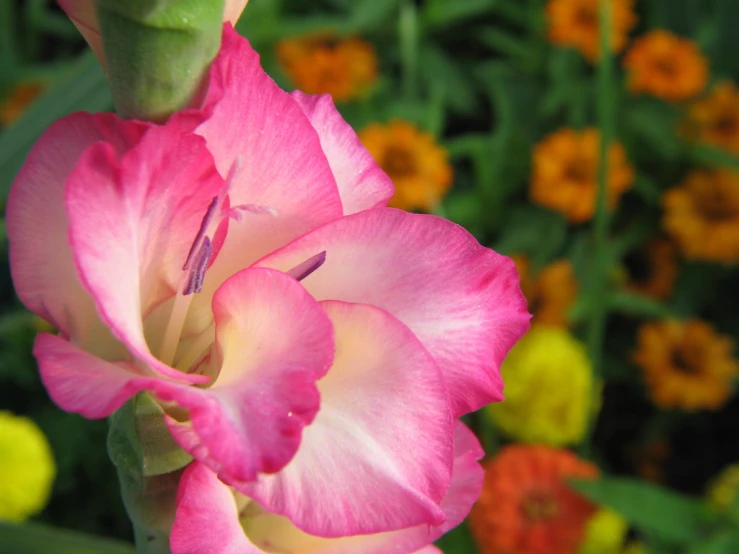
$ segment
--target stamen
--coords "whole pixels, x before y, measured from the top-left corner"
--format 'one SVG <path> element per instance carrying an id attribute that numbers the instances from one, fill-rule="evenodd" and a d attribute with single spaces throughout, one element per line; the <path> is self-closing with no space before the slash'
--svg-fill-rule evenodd
<path id="1" fill-rule="evenodd" d="M 207 268 L 213 253 L 213 249 L 211 241 L 206 235 L 202 241 L 201 247 L 198 252 L 194 257 L 193 264 L 188 276 L 188 280 L 182 294 L 186 296 L 195 293 L 201 292 Z"/>
<path id="2" fill-rule="evenodd" d="M 326 261 L 326 250 L 313 256 L 286 272 L 289 275 L 299 281 L 303 280 L 319 268 Z"/>
<path id="3" fill-rule="evenodd" d="M 201 242 L 205 235 L 215 212 L 218 203 L 219 197 L 215 196 L 211 201 L 207 209 L 195 238 L 192 244 L 185 262 L 183 266 L 183 271 L 188 270 L 195 254 L 201 246 Z"/>
<path id="4" fill-rule="evenodd" d="M 226 212 L 227 216 L 240 223 L 243 219 L 243 212 L 248 212 L 261 215 L 265 214 L 277 217 L 278 213 L 274 208 L 252 204 L 243 204 L 241 205 L 233 206 Z"/>

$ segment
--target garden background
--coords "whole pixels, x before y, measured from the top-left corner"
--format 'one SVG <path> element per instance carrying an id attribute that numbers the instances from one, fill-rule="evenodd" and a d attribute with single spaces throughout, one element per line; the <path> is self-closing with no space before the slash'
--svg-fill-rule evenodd
<path id="1" fill-rule="evenodd" d="M 284 88 L 332 94 L 341 111 L 397 186 L 393 207 L 436 214 L 462 224 L 484 244 L 515 258 L 534 319 L 532 330 L 511 353 L 503 368 L 507 400 L 466 418 L 487 449 L 484 494 L 466 523 L 438 542 L 444 553 L 523 554 L 580 554 L 654 553 L 735 554 L 739 551 L 739 464 L 739 402 L 734 393 L 739 369 L 734 344 L 739 337 L 739 272 L 739 44 L 737 0 L 608 0 L 600 12 L 597 0 L 318 0 L 312 2 L 251 0 L 237 27 L 260 53 L 267 72 Z M 21 308 L 10 281 L 3 219 L 0 229 L 2 256 L 0 300 L 0 522 L 0 553 L 130 552 L 131 529 L 120 499 L 116 473 L 106 454 L 106 421 L 87 421 L 56 408 L 41 385 L 31 353 L 34 335 L 49 325 Z M 31 144 L 51 122 L 73 111 L 111 110 L 109 88 L 99 64 L 64 13 L 50 0 L 4 0 L 0 7 L 0 201 L 5 195 Z"/>

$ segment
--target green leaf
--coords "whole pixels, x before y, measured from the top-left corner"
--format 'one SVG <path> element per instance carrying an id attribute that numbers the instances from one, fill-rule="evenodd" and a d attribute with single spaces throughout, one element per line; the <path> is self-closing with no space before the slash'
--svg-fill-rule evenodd
<path id="1" fill-rule="evenodd" d="M 422 18 L 424 25 L 430 28 L 441 28 L 449 26 L 466 19 L 479 16 L 489 11 L 491 6 L 490 0 L 457 0 L 453 1 L 445 0 L 427 0 L 424 4 L 422 14 Z"/>
<path id="2" fill-rule="evenodd" d="M 696 543 L 703 540 L 706 535 L 706 526 L 709 517 L 707 511 L 700 502 L 651 484 L 633 479 L 609 476 L 603 476 L 596 481 L 573 480 L 572 485 L 576 490 L 593 501 L 610 507 L 630 522 L 636 529 L 666 541 L 679 544 Z"/>
<path id="3" fill-rule="evenodd" d="M 365 32 L 370 31 L 382 26 L 382 24 L 393 16 L 399 5 L 399 0 L 362 0 L 355 3 L 351 17 L 350 28 L 356 32 Z"/>
<path id="4" fill-rule="evenodd" d="M 76 532 L 38 524 L 15 524 L 0 522 L 0 554 L 136 554 L 133 546 L 120 541 L 104 539 Z"/>
<path id="5" fill-rule="evenodd" d="M 20 168 L 30 148 L 46 128 L 54 121 L 75 111 L 87 111 L 94 112 L 109 108 L 111 104 L 110 94 L 106 80 L 98 61 L 92 52 L 87 52 L 44 94 L 33 104 L 15 124 L 0 135 L 0 197 L 5 198 L 15 175 Z"/>
<path id="6" fill-rule="evenodd" d="M 441 549 L 444 554 L 472 554 L 478 551 L 477 547 L 472 537 L 466 524 L 463 523 L 443 536 L 436 544 Z"/>
<path id="7" fill-rule="evenodd" d="M 739 550 L 739 538 L 735 535 L 728 535 L 722 534 L 710 538 L 704 542 L 694 546 L 689 550 L 689 554 L 736 554 Z"/>
<path id="8" fill-rule="evenodd" d="M 697 164 L 720 168 L 725 166 L 739 171 L 739 157 L 720 149 L 708 146 L 700 145 L 695 145 L 690 149 L 689 154 L 692 161 Z"/>
<path id="9" fill-rule="evenodd" d="M 637 316 L 651 318 L 667 318 L 674 315 L 670 309 L 662 303 L 648 296 L 633 292 L 625 291 L 618 291 L 609 295 L 608 300 L 608 306 L 613 311 L 633 316 Z"/>
<path id="10" fill-rule="evenodd" d="M 526 206 L 512 209 L 504 232 L 494 249 L 505 254 L 524 253 L 531 256 L 535 265 L 540 265 L 557 255 L 564 244 L 567 234 L 567 223 L 559 214 L 531 206 Z"/>

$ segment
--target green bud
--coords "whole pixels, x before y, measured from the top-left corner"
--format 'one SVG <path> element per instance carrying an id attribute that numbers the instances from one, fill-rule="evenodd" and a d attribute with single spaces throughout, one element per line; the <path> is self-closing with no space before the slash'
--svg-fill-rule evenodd
<path id="1" fill-rule="evenodd" d="M 205 75 L 220 46 L 224 12 L 224 0 L 95 0 L 95 4 L 107 67 L 107 75 L 111 86 L 116 109 L 122 117 L 159 121 L 163 121 L 173 112 L 189 107 L 196 101 Z"/>

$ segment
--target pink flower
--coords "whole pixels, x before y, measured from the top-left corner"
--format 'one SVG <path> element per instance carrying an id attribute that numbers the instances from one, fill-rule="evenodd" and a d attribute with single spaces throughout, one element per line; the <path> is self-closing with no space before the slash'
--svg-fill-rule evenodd
<path id="1" fill-rule="evenodd" d="M 411 553 L 463 518 L 477 488 L 479 447 L 454 419 L 503 396 L 499 367 L 508 350 L 528 328 L 528 316 L 513 261 L 479 245 L 464 229 L 443 219 L 385 208 L 393 186 L 327 98 L 284 93 L 265 74 L 253 49 L 227 25 L 221 52 L 212 67 L 203 108 L 176 114 L 164 125 L 122 120 L 111 114 L 74 114 L 53 124 L 34 147 L 15 182 L 8 201 L 7 218 L 12 273 L 18 295 L 27 307 L 59 328 L 60 335 L 40 334 L 34 349 L 48 394 L 64 409 L 93 419 L 108 416 L 139 391 L 148 391 L 161 403 L 171 435 L 195 460 L 180 488 L 184 499 L 192 495 L 234 532 L 236 523 L 230 485 L 272 517 L 282 516 L 305 534 L 329 538 L 403 531 Z M 179 522 L 194 516 L 183 499 Z M 174 553 L 187 553 L 192 538 Z"/>
<path id="2" fill-rule="evenodd" d="M 483 454 L 476 437 L 459 421 L 455 426 L 455 452 L 452 481 L 440 505 L 447 519 L 441 525 L 419 525 L 390 532 L 335 538 L 318 537 L 302 531 L 288 519 L 271 513 L 246 496 L 232 490 L 221 482 L 202 464 L 194 463 L 186 470 L 180 483 L 175 521 L 170 542 L 173 554 L 197 554 L 208 553 L 257 554 L 273 552 L 289 552 L 293 554 L 372 554 L 404 553 L 432 554 L 441 552 L 430 544 L 463 520 L 480 493 L 484 476 L 483 471 L 477 461 Z"/>
<path id="3" fill-rule="evenodd" d="M 98 18 L 95 9 L 94 0 L 58 0 L 59 4 L 80 32 L 103 65 L 105 65 L 105 59 L 99 27 Z M 223 21 L 231 23 L 235 25 L 249 0 L 226 0 L 224 8 Z"/>

